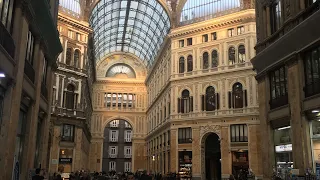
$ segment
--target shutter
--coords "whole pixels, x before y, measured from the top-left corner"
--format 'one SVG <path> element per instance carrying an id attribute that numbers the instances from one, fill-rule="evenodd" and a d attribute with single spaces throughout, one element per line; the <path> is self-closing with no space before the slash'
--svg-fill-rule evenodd
<path id="1" fill-rule="evenodd" d="M 182 99 L 178 98 L 178 113 L 181 113 L 181 100 Z"/>
<path id="2" fill-rule="evenodd" d="M 191 96 L 190 99 L 190 104 L 189 102 L 190 106 L 190 112 L 193 112 L 193 96 Z"/>
<path id="3" fill-rule="evenodd" d="M 204 106 L 205 100 L 204 99 L 204 95 L 201 95 L 201 100 L 202 98 L 201 105 L 201 110 L 204 111 Z"/>
<path id="4" fill-rule="evenodd" d="M 232 106 L 232 98 L 231 100 L 232 96 L 231 98 L 231 92 L 229 90 L 228 95 L 228 100 L 229 108 L 233 107 Z"/>
<path id="5" fill-rule="evenodd" d="M 244 90 L 244 94 L 245 102 L 245 107 L 249 106 L 248 105 L 247 98 L 247 90 Z"/>
<path id="6" fill-rule="evenodd" d="M 220 104 L 219 93 L 216 93 L 216 97 L 217 101 L 216 99 L 217 104 L 216 105 L 216 109 L 219 109 L 220 108 Z"/>

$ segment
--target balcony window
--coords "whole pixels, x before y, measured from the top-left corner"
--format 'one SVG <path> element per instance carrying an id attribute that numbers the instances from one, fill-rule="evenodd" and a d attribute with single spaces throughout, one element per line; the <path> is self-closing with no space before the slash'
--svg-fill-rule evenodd
<path id="1" fill-rule="evenodd" d="M 270 95 L 271 93 L 270 108 L 272 109 L 288 104 L 288 99 L 287 80 L 287 68 L 284 66 L 281 67 L 271 72 L 270 73 L 269 77 L 270 81 Z"/>
<path id="2" fill-rule="evenodd" d="M 72 49 L 71 48 L 67 48 L 66 53 L 66 63 L 67 65 L 71 65 L 72 53 Z"/>
<path id="3" fill-rule="evenodd" d="M 234 28 L 230 29 L 228 29 L 228 37 L 233 37 L 235 35 L 234 30 Z"/>
<path id="4" fill-rule="evenodd" d="M 125 130 L 125 135 L 124 133 L 125 137 L 125 142 L 131 142 L 132 136 L 132 131 L 130 130 Z"/>
<path id="5" fill-rule="evenodd" d="M 212 34 L 211 32 L 211 37 L 212 41 L 217 40 L 217 34 L 218 33 L 214 32 Z"/>
<path id="6" fill-rule="evenodd" d="M 8 31 L 11 27 L 12 13 L 14 0 L 0 0 L 0 18 L 1 22 L 6 28 Z"/>
<path id="7" fill-rule="evenodd" d="M 80 58 L 81 53 L 80 50 L 76 49 L 78 50 L 75 50 L 74 55 L 74 67 L 78 68 L 79 66 L 79 64 L 80 60 L 79 62 Z"/>
<path id="8" fill-rule="evenodd" d="M 234 47 L 230 47 L 228 51 L 229 65 L 231 65 L 235 64 L 236 60 L 235 62 L 235 48 Z"/>
<path id="9" fill-rule="evenodd" d="M 80 33 L 76 33 L 76 40 L 79 41 L 81 40 L 81 34 Z"/>
<path id="10" fill-rule="evenodd" d="M 109 155 L 117 155 L 118 153 L 118 147 L 116 146 L 109 146 Z"/>
<path id="11" fill-rule="evenodd" d="M 66 98 L 66 108 L 69 109 L 73 110 L 75 109 L 76 99 L 77 99 L 76 96 L 75 89 L 74 85 L 70 84 L 67 87 L 67 91 L 65 92 Z"/>
<path id="12" fill-rule="evenodd" d="M 124 155 L 127 156 L 131 156 L 132 154 L 132 146 L 124 146 Z"/>
<path id="13" fill-rule="evenodd" d="M 110 137 L 110 141 L 113 142 L 117 142 L 118 140 L 118 131 L 116 130 L 111 130 L 109 135 Z"/>
<path id="14" fill-rule="evenodd" d="M 209 56 L 208 52 L 204 52 L 203 55 L 202 59 L 203 57 L 203 69 L 208 69 L 209 67 Z"/>
<path id="15" fill-rule="evenodd" d="M 33 65 L 34 49 L 35 43 L 35 39 L 32 33 L 30 32 L 32 31 L 29 31 L 27 36 L 27 40 L 26 53 L 25 60 L 31 64 L 32 65 Z"/>
<path id="16" fill-rule="evenodd" d="M 184 73 L 185 69 L 185 61 L 184 57 L 180 57 L 179 60 L 179 73 Z"/>
<path id="17" fill-rule="evenodd" d="M 318 47 L 313 49 L 305 53 L 304 59 L 305 77 L 305 87 L 304 89 L 306 98 L 307 97 L 309 97 L 313 95 L 318 94 L 320 93 L 320 46 Z"/>
<path id="18" fill-rule="evenodd" d="M 247 125 L 243 124 L 238 124 L 240 125 L 231 125 L 230 128 L 231 138 L 231 142 L 248 142 L 248 134 Z"/>
<path id="19" fill-rule="evenodd" d="M 193 111 L 193 98 L 194 97 L 190 96 L 190 92 L 187 90 L 183 90 L 181 96 L 181 98 L 178 98 L 178 113 L 188 113 Z"/>
<path id="20" fill-rule="evenodd" d="M 184 47 L 184 40 L 179 40 L 179 46 L 180 48 Z"/>
<path id="21" fill-rule="evenodd" d="M 131 123 L 125 122 L 125 128 L 130 128 L 131 129 L 132 128 L 130 124 Z"/>
<path id="22" fill-rule="evenodd" d="M 125 173 L 130 172 L 131 172 L 131 162 L 125 162 L 124 165 L 124 172 L 127 172 Z"/>
<path id="23" fill-rule="evenodd" d="M 187 46 L 191 46 L 192 44 L 192 38 L 188 38 L 187 41 Z"/>
<path id="24" fill-rule="evenodd" d="M 219 94 L 215 92 L 215 88 L 213 86 L 209 86 L 206 90 L 206 94 L 204 95 L 202 95 L 202 110 L 205 111 L 203 110 L 210 111 L 215 111 L 213 110 L 219 109 Z"/>
<path id="25" fill-rule="evenodd" d="M 193 56 L 191 55 L 190 54 L 187 58 L 187 72 L 189 72 L 193 71 Z"/>
<path id="26" fill-rule="evenodd" d="M 244 63 L 246 60 L 245 46 L 244 45 L 240 45 L 238 48 L 238 59 L 239 63 Z"/>
<path id="27" fill-rule="evenodd" d="M 202 42 L 208 42 L 208 34 L 204 34 L 206 35 L 202 35 Z"/>
<path id="28" fill-rule="evenodd" d="M 211 56 L 211 62 L 212 60 L 211 64 L 212 68 L 214 68 L 218 66 L 219 60 L 218 54 L 217 50 L 213 50 Z"/>
<path id="29" fill-rule="evenodd" d="M 246 106 L 247 106 L 247 91 L 243 89 L 243 87 L 241 83 L 238 82 L 233 85 L 232 92 L 229 92 L 229 107 L 232 108 L 242 108 Z"/>
<path id="30" fill-rule="evenodd" d="M 75 127 L 74 125 L 73 125 L 66 124 L 62 125 L 61 137 L 61 141 L 67 141 L 72 142 L 74 141 L 74 137 Z"/>
<path id="31" fill-rule="evenodd" d="M 271 31 L 272 35 L 274 33 L 281 27 L 282 23 L 281 5 L 281 1 L 280 0 L 274 3 L 270 6 L 270 23 Z"/>
<path id="32" fill-rule="evenodd" d="M 109 161 L 109 171 L 116 171 L 116 162 L 115 161 L 111 161 L 110 163 Z"/>
<path id="33" fill-rule="evenodd" d="M 178 131 L 178 142 L 179 144 L 192 143 L 192 128 L 190 127 L 188 128 L 179 128 Z"/>
<path id="34" fill-rule="evenodd" d="M 237 27 L 237 34 L 240 35 L 244 33 L 245 31 L 244 26 L 239 26 L 241 27 Z"/>
<path id="35" fill-rule="evenodd" d="M 42 76 L 42 83 L 46 84 L 47 74 L 48 62 L 46 58 L 44 58 L 43 61 L 44 61 L 43 65 Z"/>
<path id="36" fill-rule="evenodd" d="M 112 127 L 117 128 L 119 125 L 119 120 L 114 120 L 110 122 L 110 127 Z"/>

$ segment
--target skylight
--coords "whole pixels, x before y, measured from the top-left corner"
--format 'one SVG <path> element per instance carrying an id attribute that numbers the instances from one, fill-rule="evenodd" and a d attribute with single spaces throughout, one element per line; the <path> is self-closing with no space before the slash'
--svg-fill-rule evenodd
<path id="1" fill-rule="evenodd" d="M 165 37 L 168 33 L 170 29 L 170 20 L 168 14 L 157 0 L 101 0 L 94 8 L 91 15 L 90 23 L 94 31 L 94 42 L 95 54 L 97 61 L 101 60 L 110 53 L 115 52 L 123 52 L 132 53 L 142 60 L 145 65 L 148 66 L 152 65 L 155 58 Z"/>

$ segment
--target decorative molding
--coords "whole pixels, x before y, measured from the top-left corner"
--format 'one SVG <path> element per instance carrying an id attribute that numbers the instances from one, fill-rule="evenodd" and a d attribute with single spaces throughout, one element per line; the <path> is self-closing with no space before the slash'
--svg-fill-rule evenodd
<path id="1" fill-rule="evenodd" d="M 200 126 L 200 136 L 202 140 L 206 134 L 212 132 L 210 133 L 214 133 L 218 135 L 220 139 L 221 137 L 221 126 L 219 125 L 208 125 L 208 124 L 205 126 Z"/>

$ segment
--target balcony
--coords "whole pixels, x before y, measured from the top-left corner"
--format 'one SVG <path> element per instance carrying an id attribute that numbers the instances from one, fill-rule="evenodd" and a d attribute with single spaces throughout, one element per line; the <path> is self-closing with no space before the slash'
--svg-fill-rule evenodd
<path id="1" fill-rule="evenodd" d="M 68 65 L 64 63 L 58 62 L 59 69 L 60 68 L 62 68 L 71 70 L 77 72 L 85 73 L 86 75 L 87 71 L 84 69 L 80 69 L 82 68 L 71 66 L 73 65 Z"/>
<path id="2" fill-rule="evenodd" d="M 115 154 L 109 154 L 109 158 L 117 158 L 117 155 Z"/>
<path id="3" fill-rule="evenodd" d="M 283 106 L 288 104 L 288 94 L 285 95 L 280 97 L 279 97 L 275 99 L 271 99 L 269 102 L 270 106 L 270 109 L 275 109 L 275 108 Z"/>
<path id="4" fill-rule="evenodd" d="M 126 138 L 123 140 L 128 143 L 131 143 L 132 141 L 131 137 L 130 139 Z"/>
<path id="5" fill-rule="evenodd" d="M 32 65 L 31 63 L 30 65 L 30 62 L 26 60 L 25 62 L 24 71 L 25 75 L 32 81 L 33 84 L 35 80 L 35 71 Z"/>
<path id="6" fill-rule="evenodd" d="M 118 142 L 118 139 L 114 139 L 110 138 L 109 141 L 110 142 Z"/>
<path id="7" fill-rule="evenodd" d="M 314 83 L 306 84 L 304 88 L 305 96 L 305 97 L 309 97 L 320 93 L 320 80 L 316 81 L 312 82 Z"/>
<path id="8" fill-rule="evenodd" d="M 14 60 L 14 56 L 15 48 L 14 41 L 11 36 L 10 34 L 2 23 L 0 23 L 0 44 Z"/>
<path id="9" fill-rule="evenodd" d="M 132 158 L 132 155 L 130 154 L 126 154 L 125 153 L 124 158 L 128 159 Z"/>
<path id="10" fill-rule="evenodd" d="M 67 109 L 65 108 L 52 106 L 52 113 L 55 115 L 63 116 L 76 117 L 81 118 L 85 118 L 85 112 L 83 110 L 77 109 L 71 110 L 73 109 Z"/>

